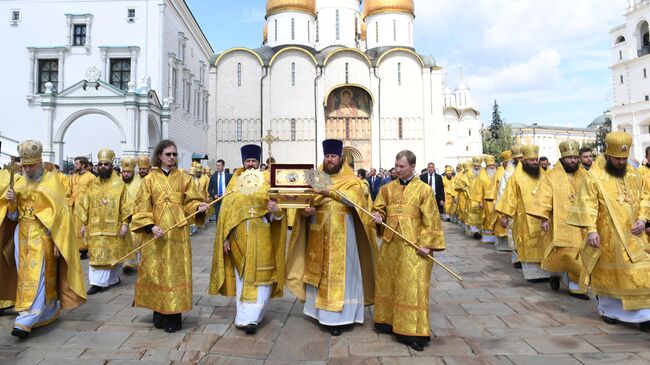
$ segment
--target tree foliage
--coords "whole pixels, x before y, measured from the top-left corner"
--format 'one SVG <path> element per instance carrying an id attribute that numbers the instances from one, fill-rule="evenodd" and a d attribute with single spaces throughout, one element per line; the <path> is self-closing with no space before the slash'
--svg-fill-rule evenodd
<path id="1" fill-rule="evenodd" d="M 495 99 L 492 116 L 492 120 L 489 126 L 482 131 L 483 153 L 499 157 L 500 153 L 511 148 L 514 142 L 511 127 L 507 125 L 503 122 L 497 101 Z"/>

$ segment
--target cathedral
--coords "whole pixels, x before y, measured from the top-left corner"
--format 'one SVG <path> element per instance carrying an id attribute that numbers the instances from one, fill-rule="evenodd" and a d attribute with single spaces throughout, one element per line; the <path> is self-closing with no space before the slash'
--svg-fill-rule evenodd
<path id="1" fill-rule="evenodd" d="M 261 143 L 264 138 L 272 144 L 264 143 L 264 160 L 269 156 L 269 145 L 273 158 L 279 163 L 318 163 L 322 158 L 321 141 L 328 138 L 343 139 L 346 157 L 354 161 L 355 168 L 393 167 L 395 153 L 408 148 L 418 156 L 418 168 L 425 167 L 427 162 L 435 162 L 439 168 L 446 164 L 454 165 L 482 153 L 480 113 L 472 107 L 470 90 L 461 77 L 459 85 L 452 91 L 447 84 L 444 70 L 432 56 L 423 56 L 415 50 L 413 26 L 416 17 L 414 0 L 267 0 L 262 46 L 258 48 L 236 47 L 214 55 L 210 63 L 209 156 L 213 159 L 222 158 L 232 167 L 240 164 L 239 146 L 251 143 Z"/>

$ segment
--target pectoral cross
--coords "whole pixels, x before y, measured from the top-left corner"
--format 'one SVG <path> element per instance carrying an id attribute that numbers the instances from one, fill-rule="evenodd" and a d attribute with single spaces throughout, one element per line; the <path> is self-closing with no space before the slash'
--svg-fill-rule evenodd
<path id="1" fill-rule="evenodd" d="M 19 168 L 16 162 L 16 157 L 12 156 L 11 157 L 11 163 L 3 166 L 4 169 L 9 170 L 10 174 L 9 188 L 13 191 L 15 178 L 15 173 L 19 171 Z"/>
<path id="2" fill-rule="evenodd" d="M 257 212 L 256 211 L 254 207 L 251 207 L 248 211 L 248 212 L 250 216 L 250 217 L 254 217 Z"/>
<path id="3" fill-rule="evenodd" d="M 272 131 L 271 130 L 267 130 L 267 135 L 260 141 L 267 143 L 269 152 L 268 153 L 270 159 L 272 156 L 272 144 L 279 141 L 278 137 L 272 135 Z"/>

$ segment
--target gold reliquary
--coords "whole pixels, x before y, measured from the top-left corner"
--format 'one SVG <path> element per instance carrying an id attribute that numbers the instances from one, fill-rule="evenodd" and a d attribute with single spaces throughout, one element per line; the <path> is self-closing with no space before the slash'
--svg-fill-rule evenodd
<path id="1" fill-rule="evenodd" d="M 269 197 L 273 200 L 277 202 L 280 208 L 289 209 L 300 209 L 309 207 L 315 193 L 307 181 L 307 175 L 315 166 L 308 164 L 270 164 L 271 176 L 271 187 L 269 190 Z"/>

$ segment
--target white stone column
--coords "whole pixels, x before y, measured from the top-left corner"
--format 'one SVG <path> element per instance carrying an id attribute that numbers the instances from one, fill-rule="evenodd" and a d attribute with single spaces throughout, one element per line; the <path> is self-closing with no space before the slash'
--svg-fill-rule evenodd
<path id="1" fill-rule="evenodd" d="M 372 76 L 370 78 L 370 89 L 373 94 L 374 105 L 372 106 L 371 125 L 371 140 L 372 152 L 371 154 L 372 158 L 370 162 L 371 167 L 380 168 L 381 158 L 380 140 L 381 136 L 380 105 L 380 92 L 381 82 L 379 78 L 375 77 L 375 73 L 376 69 L 372 68 L 371 71 Z"/>
<path id="2" fill-rule="evenodd" d="M 139 111 L 139 142 L 138 155 L 149 155 L 149 126 L 148 122 L 150 109 L 148 106 L 140 106 Z"/>
<path id="3" fill-rule="evenodd" d="M 43 141 L 43 159 L 47 162 L 54 162 L 53 137 L 53 130 L 55 102 L 52 92 L 53 84 L 49 82 L 46 85 L 46 90 L 41 99 L 41 105 L 44 112 L 45 124 L 45 137 Z"/>
<path id="4" fill-rule="evenodd" d="M 162 135 L 162 139 L 169 139 L 169 123 L 171 119 L 171 106 L 172 100 L 169 98 L 164 98 L 162 108 L 161 115 Z"/>

